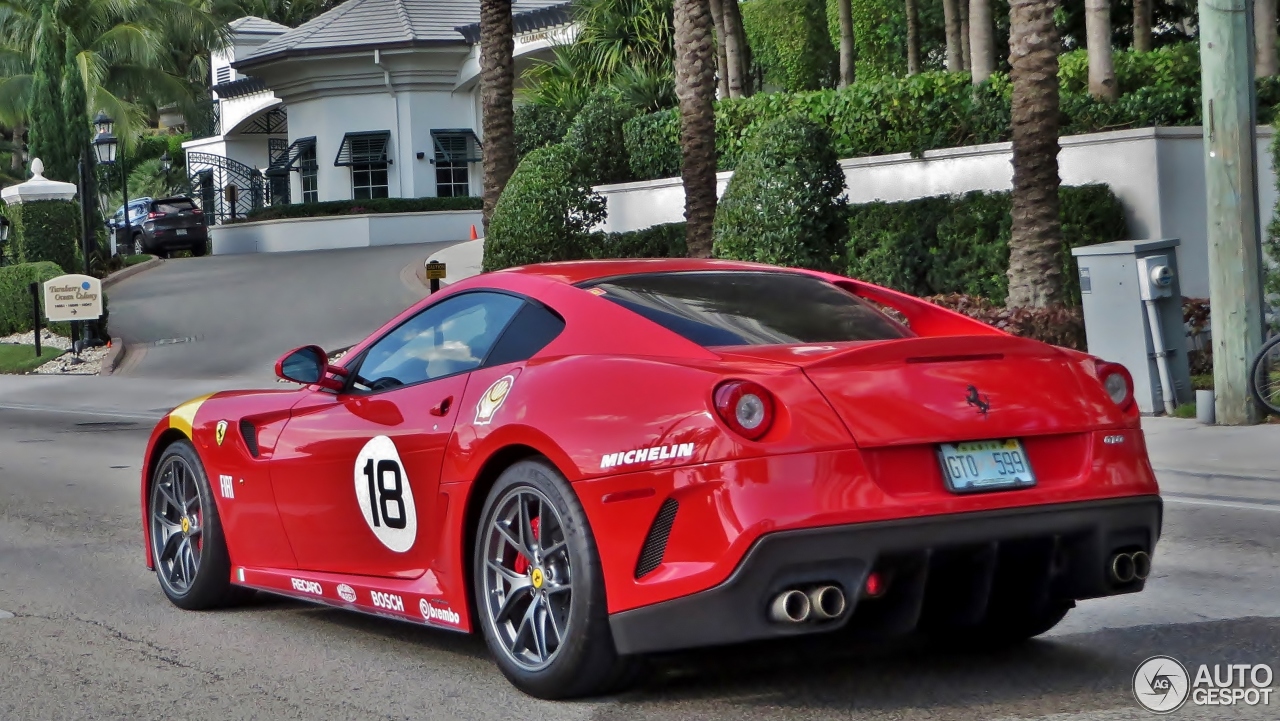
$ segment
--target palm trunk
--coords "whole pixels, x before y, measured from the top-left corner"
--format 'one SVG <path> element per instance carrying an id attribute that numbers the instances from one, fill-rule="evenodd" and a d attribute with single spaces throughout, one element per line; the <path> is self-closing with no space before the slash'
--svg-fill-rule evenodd
<path id="1" fill-rule="evenodd" d="M 722 99 L 730 97 L 729 89 L 726 38 L 724 22 L 724 13 L 722 0 L 710 0 L 709 5 L 713 17 L 716 39 L 717 63 L 717 97 Z"/>
<path id="2" fill-rule="evenodd" d="M 710 258 L 712 249 L 712 229 L 717 200 L 715 130 L 713 98 L 714 90 L 712 36 L 713 26 L 708 0 L 676 0 L 674 4 L 675 56 L 675 81 L 681 119 L 682 175 L 685 197 L 686 237 L 689 257 Z"/>
<path id="3" fill-rule="evenodd" d="M 919 24 L 917 6 L 917 0 L 905 0 L 905 8 L 907 28 L 907 75 L 913 75 L 920 73 L 920 53 Z"/>
<path id="4" fill-rule="evenodd" d="M 25 140 L 26 128 L 22 125 L 16 125 L 13 129 L 13 149 L 11 158 L 10 175 L 20 179 L 24 178 L 25 165 L 23 156 L 25 147 Z"/>
<path id="5" fill-rule="evenodd" d="M 971 52 L 970 65 L 973 85 L 980 84 L 990 76 L 995 68 L 994 43 L 994 25 L 991 7 L 991 0 L 969 0 L 969 40 Z"/>
<path id="6" fill-rule="evenodd" d="M 1254 23 L 1256 48 L 1255 69 L 1257 77 L 1267 77 L 1280 74 L 1280 66 L 1277 59 L 1277 0 L 1254 0 Z"/>
<path id="7" fill-rule="evenodd" d="M 1134 39 L 1133 44 L 1133 49 L 1138 52 L 1147 52 L 1151 50 L 1153 45 L 1152 32 L 1152 6 L 1153 0 L 1133 0 L 1134 17 L 1133 22 Z"/>
<path id="8" fill-rule="evenodd" d="M 481 0 L 481 80 L 483 151 L 483 223 L 487 226 L 497 202 L 516 165 L 516 153 L 514 139 L 514 85 L 512 0 Z"/>
<path id="9" fill-rule="evenodd" d="M 1053 17 L 1058 0 L 1010 0 L 1011 33 L 1010 53 L 1012 92 L 1012 162 L 1013 166 L 1012 229 L 1010 242 L 1008 307 L 1042 307 L 1059 300 L 1062 292 L 1061 263 L 1062 236 L 1059 215 L 1058 129 L 1059 97 L 1058 65 L 1059 40 Z"/>
<path id="10" fill-rule="evenodd" d="M 960 38 L 962 62 L 962 69 L 968 72 L 971 68 L 970 37 L 969 3 L 968 0 L 957 0 L 960 18 Z"/>
<path id="11" fill-rule="evenodd" d="M 1113 101 L 1118 98 L 1118 90 L 1113 67 L 1111 39 L 1110 0 L 1085 0 L 1085 11 L 1088 61 L 1089 93 L 1098 100 Z"/>
<path id="12" fill-rule="evenodd" d="M 840 88 L 847 87 L 855 81 L 855 75 L 854 53 L 855 49 L 851 5 L 851 0 L 838 0 L 840 35 Z"/>
<path id="13" fill-rule="evenodd" d="M 942 0 L 943 4 L 946 44 L 946 69 L 950 72 L 961 72 L 964 68 L 964 62 L 961 55 L 962 51 L 960 36 L 960 18 L 958 0 Z"/>
<path id="14" fill-rule="evenodd" d="M 728 73 L 729 96 L 733 98 L 743 97 L 750 94 L 748 87 L 746 57 L 746 40 L 738 0 L 721 0 L 724 7 L 724 30 L 726 38 L 726 49 Z"/>

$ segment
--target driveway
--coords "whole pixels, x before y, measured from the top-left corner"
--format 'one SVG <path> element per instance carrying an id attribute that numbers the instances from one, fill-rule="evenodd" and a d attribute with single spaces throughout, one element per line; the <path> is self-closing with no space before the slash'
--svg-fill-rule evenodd
<path id="1" fill-rule="evenodd" d="M 109 290 L 111 334 L 126 341 L 129 351 L 120 374 L 157 378 L 260 378 L 271 375 L 275 359 L 296 346 L 315 343 L 329 349 L 351 345 L 427 293 L 413 273 L 431 254 L 452 244 L 439 243 L 291 253 L 254 254 L 168 260 L 161 266 L 120 282 Z"/>

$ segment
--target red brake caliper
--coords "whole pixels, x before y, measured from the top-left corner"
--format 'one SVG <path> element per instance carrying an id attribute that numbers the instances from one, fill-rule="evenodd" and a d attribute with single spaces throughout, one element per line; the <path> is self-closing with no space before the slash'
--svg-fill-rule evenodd
<path id="1" fill-rule="evenodd" d="M 514 572 L 521 574 L 525 574 L 528 570 L 530 566 L 530 559 L 526 558 L 523 553 L 517 551 L 517 557 L 514 564 Z M 540 518 L 533 518 L 530 523 L 535 539 L 540 538 L 539 524 Z"/>

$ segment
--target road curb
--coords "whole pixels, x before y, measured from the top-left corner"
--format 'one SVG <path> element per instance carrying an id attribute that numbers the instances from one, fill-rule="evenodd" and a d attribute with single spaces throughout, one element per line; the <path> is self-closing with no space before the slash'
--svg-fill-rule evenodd
<path id="1" fill-rule="evenodd" d="M 105 376 L 112 375 L 124 360 L 126 353 L 126 347 L 122 340 L 116 336 L 111 339 L 111 346 L 103 360 L 101 369 L 99 375 Z"/>
<path id="2" fill-rule="evenodd" d="M 163 259 L 156 257 L 144 262 L 121 270 L 114 273 L 101 280 L 101 285 L 105 289 L 119 282 L 163 263 Z"/>

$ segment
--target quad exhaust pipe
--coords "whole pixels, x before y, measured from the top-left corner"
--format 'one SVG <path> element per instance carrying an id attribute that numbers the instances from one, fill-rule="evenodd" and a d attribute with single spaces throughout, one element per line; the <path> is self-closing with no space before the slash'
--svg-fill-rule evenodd
<path id="1" fill-rule="evenodd" d="M 822 621 L 834 619 L 842 615 L 846 608 L 846 599 L 842 589 L 835 585 L 819 585 L 806 591 L 795 588 L 786 590 L 776 595 L 770 604 L 768 616 L 771 621 L 785 624 L 798 624 L 810 621 Z"/>
<path id="2" fill-rule="evenodd" d="M 1126 584 L 1136 580 L 1144 580 L 1149 576 L 1151 569 L 1151 560 L 1149 554 L 1144 551 L 1138 551 L 1131 553 L 1118 553 L 1113 556 L 1108 567 L 1111 580 L 1117 583 Z"/>

